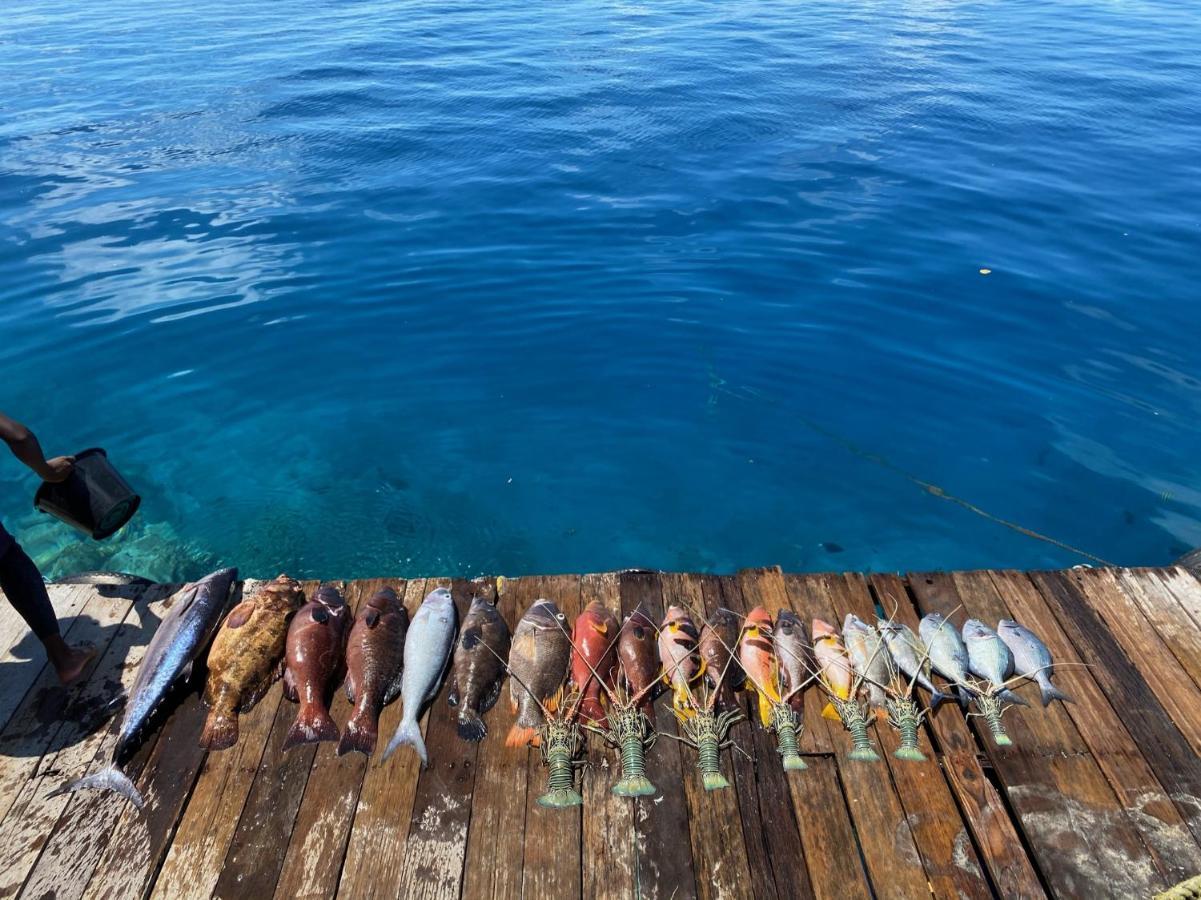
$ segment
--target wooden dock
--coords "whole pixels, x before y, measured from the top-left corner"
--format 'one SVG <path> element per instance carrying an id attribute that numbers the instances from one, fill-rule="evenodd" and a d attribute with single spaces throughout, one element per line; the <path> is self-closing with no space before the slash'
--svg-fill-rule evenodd
<path id="1" fill-rule="evenodd" d="M 79 724 L 133 676 L 170 588 L 52 587 L 53 598 L 72 640 L 93 641 L 102 651 L 87 682 L 70 690 L 56 687 L 37 646 L 7 603 L 0 608 L 0 896 L 44 897 L 526 897 L 538 900 L 580 897 L 1148 897 L 1201 871 L 1201 584 L 1184 569 L 876 575 L 792 575 L 765 568 L 727 577 L 637 572 L 509 579 L 502 582 L 498 603 L 510 624 L 537 597 L 553 597 L 570 617 L 594 598 L 626 612 L 640 605 L 655 618 L 667 603 L 745 611 L 758 604 L 840 622 L 848 611 L 870 620 L 878 604 L 912 626 L 931 610 L 985 620 L 1012 617 L 1037 630 L 1057 657 L 1056 683 L 1077 702 L 1042 710 L 1031 687 L 1021 689 L 1033 706 L 1005 713 L 1014 747 L 997 748 L 980 723 L 949 703 L 934 714 L 921 735 L 927 763 L 897 762 L 892 729 L 872 727 L 884 759 L 877 763 L 849 762 L 847 734 L 819 715 L 820 695 L 807 692 L 802 746 L 809 769 L 785 776 L 769 734 L 743 721 L 732 732 L 744 754 L 728 751 L 723 764 L 735 786 L 708 794 L 701 790 L 692 751 L 664 738 L 649 753 L 650 776 L 662 794 L 637 803 L 612 797 L 615 757 L 592 742 L 586 751 L 582 810 L 545 811 L 533 804 L 545 777 L 537 753 L 502 746 L 512 715 L 503 701 L 488 715 L 489 734 L 478 747 L 458 740 L 442 695 L 423 720 L 432 766 L 422 772 L 408 751 L 388 760 L 335 756 L 332 745 L 280 751 L 295 710 L 276 688 L 243 720 L 241 741 L 230 751 L 207 754 L 196 746 L 204 710 L 195 694 L 182 698 L 126 767 L 150 802 L 144 815 L 114 796 L 88 792 L 48 799 L 48 790 L 105 762 L 113 744 L 115 722 L 89 730 Z M 365 580 L 344 585 L 353 605 L 384 583 L 398 588 L 411 612 L 435 585 L 449 584 L 463 611 L 473 593 L 497 591 L 496 580 Z M 397 727 L 399 703 L 384 712 L 381 736 Z M 349 706 L 339 694 L 333 718 L 344 723 Z M 669 709 L 662 706 L 659 727 L 675 729 Z"/>

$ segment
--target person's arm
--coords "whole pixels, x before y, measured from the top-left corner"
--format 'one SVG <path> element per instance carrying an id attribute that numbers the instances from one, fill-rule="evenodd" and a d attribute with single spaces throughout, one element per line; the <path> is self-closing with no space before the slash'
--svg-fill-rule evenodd
<path id="1" fill-rule="evenodd" d="M 26 465 L 45 481 L 60 482 L 67 478 L 74 465 L 74 457 L 59 457 L 47 459 L 36 436 L 24 425 L 0 413 L 0 439 L 7 443 L 14 456 Z"/>

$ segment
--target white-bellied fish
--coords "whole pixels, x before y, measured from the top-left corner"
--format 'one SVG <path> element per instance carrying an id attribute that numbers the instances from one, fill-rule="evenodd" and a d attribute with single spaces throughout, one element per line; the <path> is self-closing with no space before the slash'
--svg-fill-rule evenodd
<path id="1" fill-rule="evenodd" d="M 142 809 L 144 799 L 118 766 L 118 762 L 174 685 L 190 676 L 194 661 L 205 649 L 217 628 L 229 599 L 231 586 L 237 577 L 237 569 L 227 567 L 180 589 L 169 602 L 169 608 L 148 644 L 136 678 L 127 696 L 126 708 L 110 764 L 101 771 L 74 781 L 53 791 L 50 797 L 86 788 L 116 791 Z"/>
<path id="2" fill-rule="evenodd" d="M 996 632 L 975 619 L 968 619 L 964 624 L 962 633 L 968 654 L 970 671 L 987 682 L 994 693 L 1003 700 L 1019 705 L 1027 705 L 1025 701 L 1003 686 L 1013 671 L 1014 663 L 1012 653 Z"/>
<path id="3" fill-rule="evenodd" d="M 1073 702 L 1070 697 L 1062 692 L 1052 684 L 1050 679 L 1053 662 L 1049 649 L 1033 632 L 1013 620 L 1001 619 L 998 625 L 997 633 L 1011 651 L 1014 662 L 1014 670 L 1017 675 L 1033 680 L 1039 685 L 1042 704 L 1045 708 L 1055 699 L 1067 702 Z"/>
<path id="4" fill-rule="evenodd" d="M 891 686 L 896 675 L 892 660 L 878 632 L 850 612 L 845 618 L 843 626 L 843 639 L 854 669 L 867 692 L 870 704 L 878 710 L 885 709 L 887 701 L 887 689 Z"/>
<path id="5" fill-rule="evenodd" d="M 917 683 L 931 694 L 930 708 L 935 709 L 950 696 L 941 692 L 930 679 L 931 671 L 928 649 L 919 637 L 902 622 L 878 620 L 878 628 L 897 668 L 909 679 Z"/>
<path id="6" fill-rule="evenodd" d="M 457 626 L 457 613 L 450 590 L 438 587 L 426 596 L 410 624 L 405 641 L 401 698 L 403 706 L 402 719 L 384 754 L 386 760 L 401 744 L 408 744 L 415 749 L 424 768 L 429 762 L 418 719 L 426 704 L 435 696 L 448 667 Z"/>
<path id="7" fill-rule="evenodd" d="M 966 709 L 971 699 L 971 690 L 968 684 L 968 652 L 958 631 L 945 617 L 937 613 L 930 613 L 922 618 L 919 624 L 919 635 L 929 651 L 929 658 L 933 669 L 951 682 L 959 697 L 961 706 Z"/>

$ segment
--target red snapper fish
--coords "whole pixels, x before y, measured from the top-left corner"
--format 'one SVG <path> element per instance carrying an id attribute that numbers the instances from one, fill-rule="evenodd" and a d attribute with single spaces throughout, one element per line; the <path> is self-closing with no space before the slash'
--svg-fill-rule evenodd
<path id="1" fill-rule="evenodd" d="M 575 620 L 572 637 L 573 652 L 571 668 L 571 681 L 581 693 L 578 712 L 581 719 L 595 724 L 601 728 L 607 728 L 607 718 L 604 706 L 607 702 L 607 695 L 616 685 L 618 657 L 615 641 L 619 625 L 613 613 L 599 601 L 593 600 Z"/>

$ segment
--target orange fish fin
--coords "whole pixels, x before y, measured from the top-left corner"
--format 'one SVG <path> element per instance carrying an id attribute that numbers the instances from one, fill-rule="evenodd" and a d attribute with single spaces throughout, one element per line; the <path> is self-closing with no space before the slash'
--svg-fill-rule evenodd
<path id="1" fill-rule="evenodd" d="M 518 712 L 519 706 L 517 700 L 510 697 L 510 705 L 512 713 L 515 714 Z"/>
<path id="2" fill-rule="evenodd" d="M 528 745 L 538 746 L 538 733 L 535 728 L 525 727 L 515 724 L 511 728 L 506 737 L 505 746 L 517 748 L 524 747 Z"/>
<path id="3" fill-rule="evenodd" d="M 761 724 L 765 727 L 769 726 L 771 722 L 772 710 L 772 704 L 768 696 L 763 693 L 758 693 L 758 707 Z"/>
<path id="4" fill-rule="evenodd" d="M 841 718 L 832 703 L 827 702 L 823 709 L 821 714 L 823 717 L 833 721 L 841 721 Z"/>
<path id="5" fill-rule="evenodd" d="M 563 687 L 560 687 L 553 696 L 547 699 L 545 702 L 546 709 L 552 713 L 557 712 L 557 711 L 562 701 L 563 693 Z"/>

